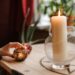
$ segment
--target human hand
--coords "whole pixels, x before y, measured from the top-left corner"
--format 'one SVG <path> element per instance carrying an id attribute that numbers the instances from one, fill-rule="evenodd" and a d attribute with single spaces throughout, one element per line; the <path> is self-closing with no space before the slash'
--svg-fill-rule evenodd
<path id="1" fill-rule="evenodd" d="M 20 48 L 24 48 L 25 50 L 25 48 L 21 43 L 17 42 L 11 42 L 7 44 L 1 48 L 0 47 L 1 51 L 0 49 L 0 55 L 3 56 L 11 56 L 12 58 L 12 54 L 9 53 L 9 49 L 12 48 L 17 48 L 15 49 Z"/>
<path id="2" fill-rule="evenodd" d="M 15 49 L 13 53 L 13 57 L 14 57 L 16 61 L 21 61 L 25 60 L 31 51 L 32 49 L 31 45 L 29 43 L 25 43 L 23 44 L 24 48 L 20 47 L 22 48 L 19 48 Z"/>
<path id="3" fill-rule="evenodd" d="M 31 52 L 32 48 L 30 44 L 26 43 L 23 44 L 23 45 L 25 49 L 27 54 L 29 54 Z"/>

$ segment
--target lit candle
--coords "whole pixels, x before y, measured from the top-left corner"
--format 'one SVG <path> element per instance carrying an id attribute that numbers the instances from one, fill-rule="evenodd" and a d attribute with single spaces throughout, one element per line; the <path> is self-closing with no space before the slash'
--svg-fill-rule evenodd
<path id="1" fill-rule="evenodd" d="M 66 60 L 67 56 L 67 20 L 66 16 L 60 16 L 60 12 L 59 10 L 58 16 L 54 16 L 51 18 L 52 30 L 52 34 L 53 48 L 53 57 L 54 61 L 62 62 L 62 61 Z"/>

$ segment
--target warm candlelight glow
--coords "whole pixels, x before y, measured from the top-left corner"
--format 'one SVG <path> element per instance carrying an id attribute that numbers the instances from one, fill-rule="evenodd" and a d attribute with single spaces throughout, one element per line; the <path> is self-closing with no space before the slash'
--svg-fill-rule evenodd
<path id="1" fill-rule="evenodd" d="M 58 12 L 58 16 L 60 16 L 60 9 Z"/>

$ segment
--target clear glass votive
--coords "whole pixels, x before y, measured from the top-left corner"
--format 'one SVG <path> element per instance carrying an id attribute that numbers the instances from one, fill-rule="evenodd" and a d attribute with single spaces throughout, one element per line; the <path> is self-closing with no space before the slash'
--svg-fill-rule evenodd
<path id="1" fill-rule="evenodd" d="M 71 63 L 71 61 L 73 61 L 75 59 L 75 43 L 71 42 L 70 40 L 71 40 L 71 36 L 70 37 L 68 36 L 68 39 L 67 40 L 68 40 L 68 43 L 67 43 L 67 58 L 64 60 L 59 61 L 54 59 L 54 56 L 53 56 L 52 37 L 50 35 L 46 38 L 46 40 L 45 40 L 45 53 L 46 53 L 46 55 L 49 61 L 50 61 L 50 65 L 52 63 L 52 68 L 54 68 L 54 69 L 64 69 L 66 65 L 69 65 Z M 59 46 L 61 46 L 59 45 Z M 69 39 L 69 40 L 68 39 Z"/>

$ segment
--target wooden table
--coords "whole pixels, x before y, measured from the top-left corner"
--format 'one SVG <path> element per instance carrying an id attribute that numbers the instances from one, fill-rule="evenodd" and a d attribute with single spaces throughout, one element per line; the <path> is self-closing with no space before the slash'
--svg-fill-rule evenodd
<path id="1" fill-rule="evenodd" d="M 16 62 L 12 61 L 13 62 L 8 61 L 10 62 L 3 60 L 0 61 L 0 66 L 4 67 L 10 74 L 12 72 L 11 69 L 15 70 L 19 72 L 24 75 L 60 75 L 56 73 L 54 73 L 52 72 L 47 70 L 40 65 L 40 59 L 45 56 L 44 45 L 45 44 L 37 44 L 32 46 L 32 51 L 26 60 L 22 62 Z M 75 73 L 70 74 L 73 75 L 75 75 Z"/>

